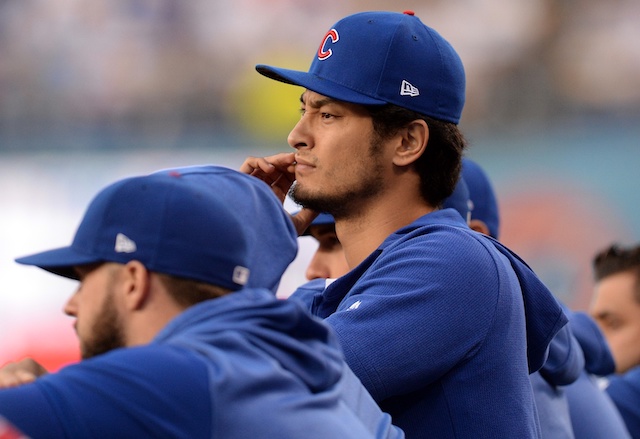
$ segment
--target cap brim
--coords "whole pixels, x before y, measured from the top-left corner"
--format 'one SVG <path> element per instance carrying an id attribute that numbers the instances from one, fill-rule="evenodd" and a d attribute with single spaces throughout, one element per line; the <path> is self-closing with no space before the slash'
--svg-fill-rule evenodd
<path id="1" fill-rule="evenodd" d="M 331 225 L 331 224 L 335 225 L 335 220 L 333 216 L 329 214 L 325 213 L 320 213 L 306 229 L 301 236 L 307 236 L 311 235 L 310 229 L 315 226 Z"/>
<path id="2" fill-rule="evenodd" d="M 269 78 L 285 83 L 300 86 L 325 96 L 338 100 L 351 103 L 365 105 L 383 105 L 388 102 L 365 95 L 334 82 L 320 77 L 311 73 L 292 70 L 263 65 L 257 65 L 256 70 L 261 74 Z"/>
<path id="3" fill-rule="evenodd" d="M 102 262 L 96 256 L 82 254 L 70 247 L 64 247 L 43 252 L 15 259 L 15 262 L 25 265 L 36 266 L 52 273 L 75 280 L 79 279 L 73 267 L 97 263 Z"/>

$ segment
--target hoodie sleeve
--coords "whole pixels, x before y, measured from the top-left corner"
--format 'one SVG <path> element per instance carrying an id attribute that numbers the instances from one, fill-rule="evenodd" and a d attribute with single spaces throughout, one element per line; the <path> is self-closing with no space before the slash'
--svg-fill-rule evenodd
<path id="1" fill-rule="evenodd" d="M 54 439 L 67 437 L 60 421 L 56 415 L 51 405 L 38 385 L 34 384 L 29 384 L 16 387 L 0 390 L 0 415 L 25 434 L 35 438 L 45 437 Z"/>
<path id="2" fill-rule="evenodd" d="M 585 361 L 585 368 L 587 372 L 600 376 L 605 376 L 614 373 L 615 369 L 615 363 L 608 345 L 601 331 L 595 322 L 590 316 L 583 312 L 569 312 L 570 324 L 572 332 L 578 341 L 584 353 Z"/>
<path id="3" fill-rule="evenodd" d="M 177 348 L 158 348 L 150 345 L 145 347 L 119 349 L 64 368 L 58 372 L 42 376 L 30 384 L 0 391 L 0 415 L 5 417 L 28 436 L 36 438 L 143 437 L 168 437 L 172 435 L 191 438 L 208 437 L 211 423 L 193 421 L 207 419 L 211 412 L 211 403 L 207 386 L 201 384 L 208 381 L 206 368 L 200 359 L 193 354 Z"/>
<path id="4" fill-rule="evenodd" d="M 578 342 L 572 333 L 568 325 L 560 329 L 549 345 L 549 354 L 547 360 L 539 371 L 540 375 L 550 384 L 554 386 L 559 386 L 571 384 L 579 377 L 584 368 L 585 363 L 583 353 Z"/>

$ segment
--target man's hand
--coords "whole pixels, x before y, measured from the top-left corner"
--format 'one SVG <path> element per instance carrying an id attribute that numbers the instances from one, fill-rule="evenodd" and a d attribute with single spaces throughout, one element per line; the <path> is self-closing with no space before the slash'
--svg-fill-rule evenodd
<path id="1" fill-rule="evenodd" d="M 31 358 L 26 358 L 17 362 L 11 362 L 6 364 L 0 368 L 0 388 L 4 388 L 13 387 L 33 382 L 37 378 L 48 373 L 44 367 Z"/>
<path id="2" fill-rule="evenodd" d="M 240 167 L 240 172 L 252 175 L 269 184 L 274 192 L 283 203 L 289 190 L 295 181 L 295 157 L 294 153 L 283 153 L 262 158 L 254 157 L 248 157 Z"/>
<path id="3" fill-rule="evenodd" d="M 261 158 L 255 157 L 248 157 L 240 167 L 241 172 L 254 176 L 259 179 L 270 185 L 273 191 L 283 204 L 291 186 L 295 181 L 295 153 L 282 153 L 271 156 Z M 291 217 L 298 234 L 301 235 L 318 215 L 318 212 L 305 208 L 303 208 L 299 213 Z"/>

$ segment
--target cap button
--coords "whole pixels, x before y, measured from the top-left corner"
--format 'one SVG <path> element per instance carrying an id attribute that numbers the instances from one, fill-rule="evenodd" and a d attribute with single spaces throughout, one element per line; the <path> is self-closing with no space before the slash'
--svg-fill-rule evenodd
<path id="1" fill-rule="evenodd" d="M 402 13 L 404 14 L 414 16 L 415 14 L 415 12 L 411 10 L 406 10 Z"/>

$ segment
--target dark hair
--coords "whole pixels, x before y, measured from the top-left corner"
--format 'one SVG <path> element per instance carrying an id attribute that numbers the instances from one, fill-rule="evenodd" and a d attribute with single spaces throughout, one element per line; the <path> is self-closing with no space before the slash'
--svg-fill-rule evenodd
<path id="1" fill-rule="evenodd" d="M 420 119 L 425 120 L 429 128 L 429 138 L 426 150 L 414 165 L 421 178 L 421 192 L 424 199 L 432 206 L 439 207 L 446 198 L 452 194 L 459 178 L 461 167 L 461 159 L 466 143 L 465 139 L 456 124 L 431 118 L 410 110 L 390 104 L 378 106 L 364 106 L 372 118 L 374 130 L 380 138 L 386 139 L 392 136 L 415 120 Z"/>
<path id="2" fill-rule="evenodd" d="M 230 289 L 212 285 L 202 282 L 178 277 L 160 273 L 156 273 L 172 298 L 181 306 L 188 307 L 210 299 L 221 297 L 231 292 Z"/>
<path id="3" fill-rule="evenodd" d="M 594 277 L 597 282 L 608 276 L 619 273 L 628 271 L 634 274 L 636 278 L 636 285 L 635 298 L 640 304 L 640 245 L 628 248 L 624 248 L 616 244 L 614 244 L 609 247 L 597 253 L 593 260 Z"/>

